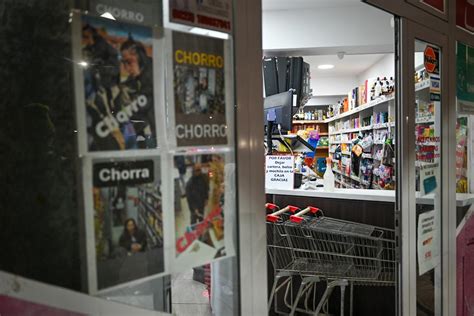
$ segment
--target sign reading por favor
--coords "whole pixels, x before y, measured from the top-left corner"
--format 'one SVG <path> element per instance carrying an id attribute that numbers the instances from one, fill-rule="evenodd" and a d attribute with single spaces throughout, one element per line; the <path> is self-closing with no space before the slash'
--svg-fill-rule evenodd
<path id="1" fill-rule="evenodd" d="M 221 145 L 228 143 L 226 117 L 225 74 L 224 45 L 224 40 L 173 31 L 173 58 L 175 125 L 175 130 L 177 146 Z"/>
<path id="2" fill-rule="evenodd" d="M 159 159 L 147 159 L 137 160 L 133 159 L 112 161 L 102 159 L 93 161 L 93 181 L 92 192 L 93 218 L 88 223 L 94 231 L 94 244 L 88 246 L 88 249 L 95 249 L 95 263 L 97 279 L 97 288 L 100 290 L 165 272 L 163 241 L 164 232 Z"/>
<path id="3" fill-rule="evenodd" d="M 265 185 L 266 189 L 290 189 L 290 190 L 294 188 L 294 156 L 274 156 L 270 155 L 266 157 L 266 166 Z"/>
<path id="4" fill-rule="evenodd" d="M 84 92 L 85 98 L 88 150 L 93 151 L 126 150 L 152 148 L 156 148 L 156 133 L 153 88 L 152 33 L 151 28 L 130 24 L 121 23 L 112 20 L 87 16 L 82 16 L 82 59 Z"/>
<path id="5" fill-rule="evenodd" d="M 181 23 L 230 33 L 232 30 L 232 0 L 169 0 L 169 17 L 171 22 Z"/>

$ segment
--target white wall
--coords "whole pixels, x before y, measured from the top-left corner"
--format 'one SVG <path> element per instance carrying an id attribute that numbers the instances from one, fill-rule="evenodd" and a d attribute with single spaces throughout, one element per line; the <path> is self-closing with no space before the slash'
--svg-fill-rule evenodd
<path id="1" fill-rule="evenodd" d="M 395 71 L 395 66 L 394 53 L 390 54 L 387 54 L 378 61 L 368 69 L 362 73 L 358 75 L 357 79 L 360 86 L 366 79 L 373 78 L 384 76 L 382 77 L 394 77 Z"/>
<path id="2" fill-rule="evenodd" d="M 312 75 L 311 80 L 311 86 L 313 90 L 313 96 L 328 96 L 343 95 L 347 95 L 349 91 L 359 84 L 356 77 L 347 76 L 327 77 L 320 77 Z"/>
<path id="3" fill-rule="evenodd" d="M 344 95 L 330 96 L 316 96 L 312 98 L 308 101 L 306 105 L 309 106 L 324 106 L 334 104 L 341 100 L 345 94 Z"/>
<path id="4" fill-rule="evenodd" d="M 336 52 L 340 49 L 349 52 L 360 49 L 370 50 L 379 47 L 378 52 L 393 51 L 394 44 L 393 39 L 394 30 L 391 26 L 391 15 L 365 4 L 361 3 L 355 6 L 343 6 L 335 8 L 322 8 L 315 10 L 298 10 L 264 11 L 262 23 L 263 50 L 291 50 L 315 48 L 321 51 L 331 49 Z"/>
<path id="5" fill-rule="evenodd" d="M 345 76 L 321 77 L 312 74 L 311 81 L 311 86 L 313 90 L 313 96 L 319 97 L 326 96 L 347 95 L 349 91 L 357 86 L 362 85 L 366 79 L 383 76 L 390 77 L 390 76 L 394 77 L 395 69 L 394 53 L 390 54 L 387 54 L 375 63 L 368 69 L 356 76 Z M 311 100 L 309 103 L 313 103 Z"/>

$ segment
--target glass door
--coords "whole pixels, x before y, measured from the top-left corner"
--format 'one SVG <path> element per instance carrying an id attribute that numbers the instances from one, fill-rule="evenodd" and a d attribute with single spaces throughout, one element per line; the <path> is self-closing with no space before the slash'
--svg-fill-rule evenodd
<path id="1" fill-rule="evenodd" d="M 400 197 L 402 244 L 402 309 L 404 315 L 443 315 L 445 293 L 443 287 L 446 264 L 443 256 L 445 228 L 447 208 L 447 189 L 446 182 L 447 174 L 445 148 L 447 138 L 442 136 L 447 128 L 446 102 L 447 94 L 445 75 L 447 77 L 446 58 L 446 38 L 412 22 L 404 20 L 402 24 L 402 68 L 403 91 L 402 114 L 399 118 L 401 125 L 401 154 L 399 158 L 402 169 L 400 176 L 401 192 Z"/>

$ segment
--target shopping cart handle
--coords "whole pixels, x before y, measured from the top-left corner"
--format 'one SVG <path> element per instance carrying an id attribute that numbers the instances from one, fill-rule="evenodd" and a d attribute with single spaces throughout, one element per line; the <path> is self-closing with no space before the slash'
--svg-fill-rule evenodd
<path id="1" fill-rule="evenodd" d="M 318 208 L 310 206 L 308 206 L 308 207 L 294 215 L 290 216 L 290 220 L 295 223 L 300 223 L 305 219 L 301 216 L 306 214 L 309 212 L 313 213 L 311 214 L 315 214 L 322 211 Z"/>
<path id="2" fill-rule="evenodd" d="M 266 203 L 265 206 L 266 209 L 269 210 L 273 211 L 277 209 L 280 209 L 278 208 L 280 207 L 275 204 L 270 203 Z"/>
<path id="3" fill-rule="evenodd" d="M 288 205 L 286 207 L 271 214 L 268 214 L 266 218 L 268 222 L 275 222 L 279 220 L 279 215 L 280 215 L 289 211 L 292 213 L 295 213 L 299 208 L 294 206 Z"/>

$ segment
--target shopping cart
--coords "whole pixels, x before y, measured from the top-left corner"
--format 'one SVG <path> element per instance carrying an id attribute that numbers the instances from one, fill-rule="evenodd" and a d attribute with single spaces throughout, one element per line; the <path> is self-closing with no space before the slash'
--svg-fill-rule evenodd
<path id="1" fill-rule="evenodd" d="M 276 205 L 266 204 L 267 210 L 276 211 L 267 216 L 267 239 L 269 256 L 275 271 L 275 278 L 269 301 L 269 309 L 273 300 L 275 304 L 275 312 L 285 314 L 278 309 L 277 294 L 285 285 L 284 304 L 292 311 L 288 314 L 293 315 L 296 311 L 304 313 L 318 315 L 323 309 L 327 314 L 328 300 L 335 287 L 341 287 L 341 315 L 344 315 L 345 288 L 350 285 L 350 312 L 352 316 L 353 294 L 353 285 L 376 285 L 393 286 L 395 281 L 395 243 L 393 230 L 326 217 L 321 210 L 315 207 L 308 207 L 303 210 L 290 206 L 280 209 Z M 317 306 L 314 300 L 316 296 L 316 283 L 326 281 L 326 289 Z M 302 280 L 295 298 L 293 299 L 292 289 L 295 276 Z M 300 299 L 304 297 L 304 309 L 298 306 Z M 313 297 L 312 307 L 310 308 L 308 302 Z M 284 280 L 279 284 L 280 279 Z"/>

